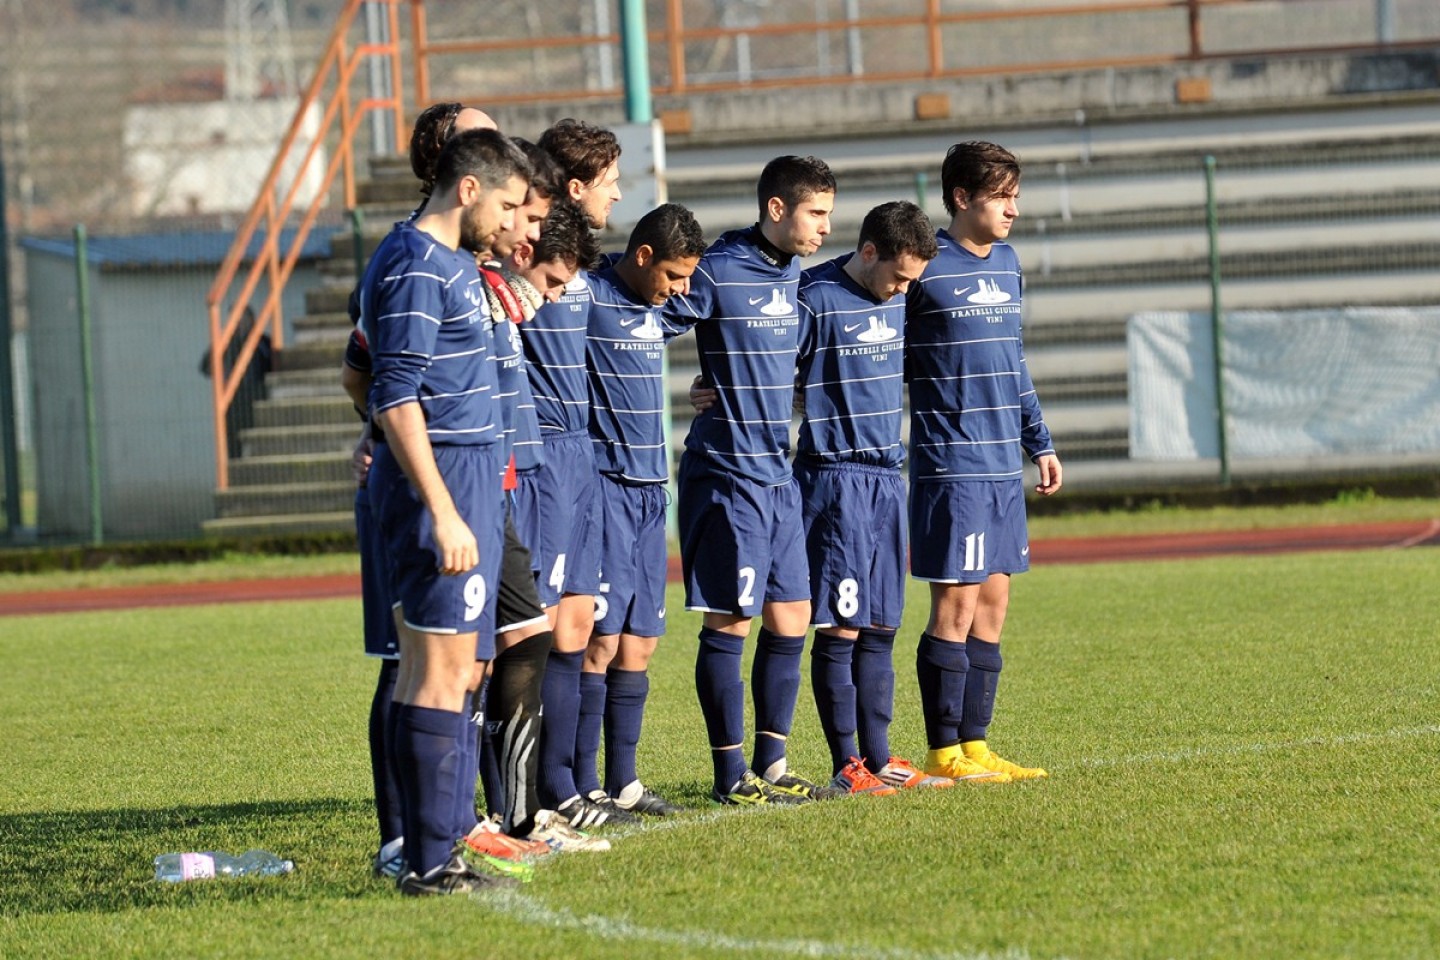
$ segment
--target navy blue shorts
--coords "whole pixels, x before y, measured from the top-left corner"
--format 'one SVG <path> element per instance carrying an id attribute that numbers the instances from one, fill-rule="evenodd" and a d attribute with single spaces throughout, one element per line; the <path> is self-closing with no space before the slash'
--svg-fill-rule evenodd
<path id="1" fill-rule="evenodd" d="M 596 595 L 595 633 L 604 636 L 624 633 L 640 637 L 659 637 L 665 633 L 665 592 L 667 576 L 666 510 L 667 500 L 664 484 L 631 485 L 600 476 L 597 501 L 601 552 L 599 591 Z"/>
<path id="2" fill-rule="evenodd" d="M 916 579 L 935 582 L 970 584 L 984 582 L 992 573 L 1015 574 L 1029 570 L 1029 551 L 1023 478 L 999 481 L 943 481 L 912 484 L 910 500 L 911 572 Z"/>
<path id="3" fill-rule="evenodd" d="M 588 434 L 571 433 L 544 437 L 544 461 L 539 467 L 519 475 L 515 498 L 517 526 L 538 565 L 538 589 L 544 607 L 555 606 L 563 593 L 594 595 L 598 588 L 599 544 L 593 513 L 598 476 Z"/>
<path id="4" fill-rule="evenodd" d="M 357 489 L 354 508 L 361 573 L 364 649 L 365 655 L 396 660 L 399 655 L 398 639 L 393 614 L 393 604 L 390 598 L 383 541 L 370 504 L 368 487 L 362 486 Z"/>
<path id="5" fill-rule="evenodd" d="M 799 488 L 792 475 L 783 485 L 769 486 L 716 469 L 701 456 L 687 451 L 682 455 L 679 468 L 678 520 L 688 609 L 750 617 L 760 614 L 763 603 L 810 600 L 809 572 L 805 549 Z"/>
<path id="6" fill-rule="evenodd" d="M 436 464 L 460 516 L 476 536 L 480 562 L 470 570 L 455 577 L 440 574 L 440 558 L 433 536 L 433 519 L 387 446 L 377 449 L 369 479 L 370 493 L 389 559 L 391 595 L 402 610 L 405 624 L 416 631 L 435 634 L 478 633 L 476 660 L 493 659 L 497 586 L 503 552 L 505 515 L 501 487 L 501 445 L 433 447 Z"/>
<path id="7" fill-rule="evenodd" d="M 801 490 L 812 599 L 812 623 L 816 626 L 861 629 L 873 626 L 899 628 L 904 606 L 906 547 L 906 502 L 904 481 L 898 469 L 857 464 L 816 464 L 797 461 L 794 472 Z"/>

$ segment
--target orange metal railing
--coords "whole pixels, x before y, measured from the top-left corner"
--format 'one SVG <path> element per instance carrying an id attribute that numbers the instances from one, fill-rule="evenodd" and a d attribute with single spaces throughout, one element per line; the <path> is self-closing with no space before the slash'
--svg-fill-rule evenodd
<path id="1" fill-rule="evenodd" d="M 276 349 L 283 346 L 282 292 L 339 174 L 342 178 L 346 209 L 356 206 L 355 144 L 362 120 L 373 111 L 388 110 L 393 114 L 397 151 L 404 148 L 399 5 L 408 0 L 367 0 L 384 6 L 389 19 L 388 41 L 381 43 L 351 43 L 350 35 L 366 0 L 347 0 L 257 197 L 240 226 L 207 296 L 211 341 L 210 361 L 214 408 L 217 489 L 224 490 L 230 485 L 225 417 L 262 337 L 268 332 Z M 359 66 L 372 58 L 388 59 L 394 83 L 389 97 L 356 97 L 351 88 Z M 306 205 L 296 203 L 308 172 L 326 142 L 334 144 L 319 187 Z M 318 106 L 323 115 L 316 135 L 304 138 L 307 121 Z M 239 332 L 246 334 L 227 369 L 227 350 Z M 254 310 L 255 322 L 247 329 L 246 310 Z M 267 289 L 256 297 L 262 279 Z"/>
<path id="2" fill-rule="evenodd" d="M 696 93 L 737 92 L 762 88 L 954 79 L 966 77 L 1171 64 L 1245 54 L 1249 56 L 1431 47 L 1438 38 L 1381 44 L 1376 42 L 1307 47 L 1281 36 L 1268 40 L 1269 48 L 1238 51 L 1205 46 L 1203 24 L 1205 10 L 1251 4 L 1255 0 L 1122 0 L 945 13 L 941 0 L 913 0 L 913 11 L 904 15 L 757 23 L 743 26 L 686 27 L 684 0 L 665 0 L 663 23 L 651 23 L 648 36 L 653 67 L 652 96 L 679 97 Z M 1083 17 L 1113 18 L 1115 35 L 1124 36 L 1127 16 L 1174 12 L 1185 33 L 1157 45 L 1159 52 L 1066 60 L 1018 60 L 1003 63 L 965 64 L 962 50 L 951 49 L 953 64 L 946 56 L 946 31 L 951 28 L 952 49 L 957 27 L 1020 21 L 1072 22 Z M 778 76 L 698 82 L 692 79 L 691 60 L 707 45 L 770 37 L 805 39 L 851 31 L 897 31 L 922 31 L 924 38 L 913 60 L 900 69 L 875 71 L 867 67 L 863 75 L 797 69 Z M 426 9 L 445 0 L 412 0 L 412 53 L 416 102 L 427 103 L 432 99 L 432 60 L 445 57 L 481 57 L 534 51 L 614 47 L 622 41 L 616 32 L 536 37 L 470 38 L 448 35 L 442 40 L 431 40 Z M 468 91 L 477 102 L 489 105 L 576 101 L 590 102 L 621 99 L 624 92 L 618 80 L 608 86 L 594 84 L 588 75 L 584 87 L 546 85 L 540 77 L 522 76 L 511 90 Z M 458 91 L 446 89 L 446 98 L 468 99 Z M 1328 0 L 1339 7 L 1354 0 Z M 958 31 L 968 42 L 974 31 Z"/>

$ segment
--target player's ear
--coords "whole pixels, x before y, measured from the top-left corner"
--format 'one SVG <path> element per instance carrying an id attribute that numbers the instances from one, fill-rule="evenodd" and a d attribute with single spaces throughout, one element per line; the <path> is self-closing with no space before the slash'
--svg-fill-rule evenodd
<path id="1" fill-rule="evenodd" d="M 571 178 L 567 182 L 566 186 L 569 197 L 578 204 L 582 199 L 587 185 L 575 178 Z"/>
<path id="2" fill-rule="evenodd" d="M 953 190 L 953 198 L 956 209 L 968 209 L 969 198 L 966 190 L 958 187 Z"/>
<path id="3" fill-rule="evenodd" d="M 516 244 L 512 253 L 512 259 L 517 269 L 528 269 L 534 263 L 534 247 L 527 239 L 521 239 Z"/>
<path id="4" fill-rule="evenodd" d="M 772 197 L 768 199 L 766 206 L 766 212 L 771 222 L 779 223 L 784 219 L 787 213 L 787 207 L 784 201 L 778 197 Z"/>
<path id="5" fill-rule="evenodd" d="M 636 249 L 634 253 L 634 260 L 637 266 L 642 268 L 646 266 L 654 259 L 654 250 L 649 244 L 641 244 Z"/>
<path id="6" fill-rule="evenodd" d="M 468 205 L 478 200 L 483 190 L 478 179 L 470 174 L 461 178 L 457 188 L 458 199 L 462 205 Z"/>

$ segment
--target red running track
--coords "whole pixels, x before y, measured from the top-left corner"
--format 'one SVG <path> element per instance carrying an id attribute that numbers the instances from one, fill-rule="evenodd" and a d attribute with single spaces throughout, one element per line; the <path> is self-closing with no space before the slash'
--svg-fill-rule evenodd
<path id="1" fill-rule="evenodd" d="M 1058 538 L 1031 542 L 1031 559 L 1036 565 L 1192 558 L 1225 555 L 1259 555 L 1309 551 L 1396 548 L 1440 544 L 1440 519 L 1373 524 L 1085 538 Z M 221 603 L 332 599 L 360 595 L 360 583 L 358 573 L 312 577 L 56 590 L 25 593 L 0 593 L 0 616 L 59 613 Z M 679 558 L 671 557 L 671 580 L 679 580 Z"/>

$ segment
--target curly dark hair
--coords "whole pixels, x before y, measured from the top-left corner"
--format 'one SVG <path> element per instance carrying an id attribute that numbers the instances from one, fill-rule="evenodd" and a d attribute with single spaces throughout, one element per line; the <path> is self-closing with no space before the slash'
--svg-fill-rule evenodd
<path id="1" fill-rule="evenodd" d="M 442 149 L 453 133 L 455 120 L 465 105 L 458 102 L 444 102 L 434 104 L 422 111 L 415 121 L 409 148 L 409 157 L 412 170 L 421 183 L 421 193 L 428 197 L 433 190 L 436 164 Z"/>

